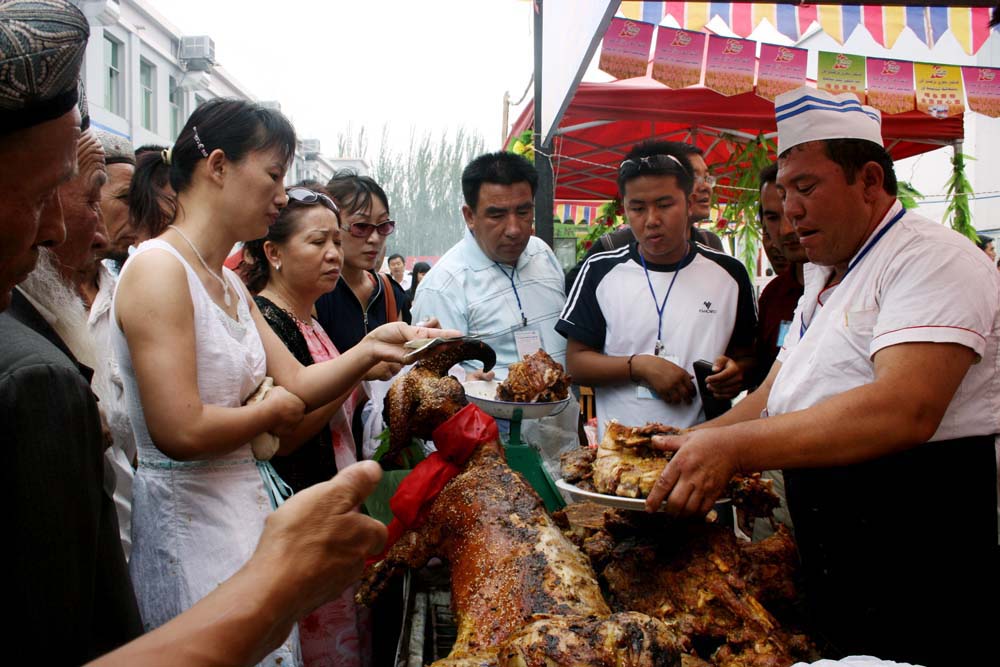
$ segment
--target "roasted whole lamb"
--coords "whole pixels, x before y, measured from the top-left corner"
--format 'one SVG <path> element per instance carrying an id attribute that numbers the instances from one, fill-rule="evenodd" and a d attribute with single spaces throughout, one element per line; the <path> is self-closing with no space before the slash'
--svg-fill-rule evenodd
<path id="1" fill-rule="evenodd" d="M 579 667 L 673 667 L 703 665 L 788 667 L 791 643 L 755 597 L 781 573 L 781 549 L 766 551 L 769 570 L 759 576 L 748 573 L 741 550 L 730 542 L 732 534 L 711 525 L 716 532 L 704 535 L 673 532 L 672 542 L 639 544 L 611 530 L 603 512 L 591 512 L 591 527 L 561 530 L 529 484 L 507 466 L 502 444 L 496 438 L 479 443 L 456 473 L 422 511 L 420 521 L 405 530 L 385 555 L 368 569 L 357 596 L 360 603 L 373 601 L 395 573 L 425 565 L 433 556 L 445 560 L 450 568 L 453 606 L 458 630 L 452 653 L 433 667 L 551 667 L 558 664 Z M 416 378 L 397 380 L 395 410 L 388 411 L 393 438 L 408 442 L 412 434 L 432 432 L 466 403 L 451 387 L 442 401 L 439 369 L 447 369 L 454 360 L 422 362 Z M 615 520 L 623 526 L 656 520 L 655 533 L 672 533 L 668 517 L 631 513 Z M 431 403 L 436 409 L 422 412 L 417 430 L 412 416 Z M 623 539 L 638 546 L 635 552 L 624 551 Z M 605 572 L 600 581 L 591 562 Z M 602 595 L 601 581 L 611 597 Z M 691 639 L 702 643 L 699 653 Z M 712 614 L 723 614 L 713 624 Z M 584 544 L 583 552 L 572 540 Z"/>
<path id="2" fill-rule="evenodd" d="M 503 401 L 527 403 L 534 402 L 554 402 L 568 398 L 571 377 L 565 373 L 563 366 L 554 360 L 544 350 L 540 349 L 534 353 L 525 356 L 523 360 L 510 365 L 507 378 L 497 388 L 496 398 Z"/>
<path id="3" fill-rule="evenodd" d="M 640 613 L 612 614 L 603 597 L 589 560 L 570 542 L 545 511 L 543 503 L 524 478 L 507 467 L 502 444 L 495 440 L 478 445 L 461 472 L 447 484 L 433 502 L 422 524 L 406 532 L 367 573 L 358 594 L 359 601 L 368 604 L 378 595 L 392 575 L 425 565 L 432 556 L 440 557 L 450 565 L 453 606 L 458 627 L 457 639 L 451 654 L 435 666 L 542 667 L 555 664 L 619 667 L 679 667 L 682 643 L 665 623 Z M 437 383 L 400 379 L 416 404 L 424 403 L 423 391 L 437 391 Z M 390 429 L 411 433 L 409 422 L 396 421 L 390 411 Z M 434 417 L 442 424 L 458 401 L 452 400 Z"/>

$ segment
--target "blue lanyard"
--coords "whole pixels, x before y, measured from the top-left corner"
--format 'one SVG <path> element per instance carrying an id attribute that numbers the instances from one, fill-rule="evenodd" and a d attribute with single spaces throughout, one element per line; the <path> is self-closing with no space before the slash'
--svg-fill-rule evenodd
<path id="1" fill-rule="evenodd" d="M 681 270 L 685 265 L 684 263 L 687 258 L 690 251 L 686 252 L 674 274 L 671 280 L 662 303 L 658 303 L 656 295 L 650 277 L 646 262 L 640 249 L 638 252 L 645 274 L 651 295 L 658 315 L 657 334 L 657 339 L 654 352 L 657 357 L 663 349 L 662 334 L 662 317 L 668 300 L 676 279 Z"/>
<path id="2" fill-rule="evenodd" d="M 842 284 L 850 273 L 865 257 L 869 252 L 896 223 L 902 218 L 906 211 L 905 206 L 876 234 L 872 238 L 868 243 L 849 264 L 843 276 L 841 277 L 840 284 Z M 800 316 L 800 338 L 803 337 L 811 324 L 812 317 L 808 325 L 804 321 L 804 311 Z"/>
<path id="3" fill-rule="evenodd" d="M 512 273 L 508 274 L 498 262 L 493 262 L 510 281 L 515 297 L 521 317 L 521 326 L 526 327 L 528 322 L 523 310 L 523 307 L 515 284 L 516 270 L 516 266 L 512 268 Z"/>

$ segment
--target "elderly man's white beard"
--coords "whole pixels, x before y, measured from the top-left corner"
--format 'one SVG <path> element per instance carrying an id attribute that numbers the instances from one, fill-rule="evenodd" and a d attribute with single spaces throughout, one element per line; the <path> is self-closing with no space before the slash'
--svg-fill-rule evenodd
<path id="1" fill-rule="evenodd" d="M 91 368 L 96 368 L 97 355 L 94 342 L 88 328 L 88 312 L 75 287 L 66 283 L 60 273 L 58 260 L 52 251 L 46 248 L 40 248 L 37 265 L 31 274 L 18 286 L 39 309 L 44 318 L 60 337 L 79 362 Z"/>

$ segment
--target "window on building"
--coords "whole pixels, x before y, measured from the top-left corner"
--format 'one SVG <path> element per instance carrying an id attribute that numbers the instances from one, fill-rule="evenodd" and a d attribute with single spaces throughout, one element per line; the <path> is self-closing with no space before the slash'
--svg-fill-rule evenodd
<path id="1" fill-rule="evenodd" d="M 151 131 L 155 131 L 155 82 L 156 74 L 155 67 L 144 60 L 140 60 L 141 113 L 141 123 L 144 128 Z"/>
<path id="2" fill-rule="evenodd" d="M 105 108 L 118 115 L 124 115 L 123 94 L 123 45 L 105 34 L 104 43 L 104 57 L 106 73 L 105 90 Z"/>
<path id="3" fill-rule="evenodd" d="M 185 119 L 184 108 L 184 92 L 180 89 L 178 80 L 171 75 L 168 82 L 169 88 L 170 126 L 171 139 L 176 140 L 182 128 Z"/>

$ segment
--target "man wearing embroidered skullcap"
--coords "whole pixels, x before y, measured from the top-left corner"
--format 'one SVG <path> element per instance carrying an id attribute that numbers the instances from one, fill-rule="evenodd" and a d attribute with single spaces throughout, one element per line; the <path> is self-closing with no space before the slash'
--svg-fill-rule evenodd
<path id="1" fill-rule="evenodd" d="M 136 158 L 132 144 L 128 139 L 99 129 L 96 134 L 101 143 L 105 156 L 107 181 L 101 191 L 101 211 L 107 234 L 107 246 L 102 252 L 105 266 L 116 275 L 127 258 L 130 246 L 136 245 L 137 238 L 129 216 L 128 193 L 136 165 Z"/>
<path id="2" fill-rule="evenodd" d="M 997 382 L 1000 287 L 992 262 L 962 235 L 904 209 L 897 198 L 892 161 L 883 147 L 880 113 L 848 94 L 836 95 L 804 87 L 777 97 L 779 187 L 785 212 L 806 252 L 805 289 L 778 357 L 762 386 L 723 416 L 681 436 L 656 438 L 658 448 L 675 452 L 646 503 L 678 513 L 706 512 L 734 473 L 784 468 L 789 509 L 796 530 L 813 633 L 824 655 L 864 654 L 929 666 L 987 664 L 998 574 L 996 434 L 1000 431 Z"/>
<path id="3" fill-rule="evenodd" d="M 97 405 L 89 385 L 90 369 L 79 366 L 62 339 L 22 293 L 10 290 L 33 270 L 40 249 L 55 247 L 66 239 L 58 190 L 75 175 L 81 124 L 78 78 L 89 30 L 85 17 L 73 5 L 53 0 L 0 2 L 0 307 L 7 310 L 0 315 L 0 421 L 3 425 L 8 474 L 7 490 L 13 510 L 13 534 L 8 537 L 13 565 L 9 579 L 17 609 L 9 630 L 15 662 L 39 659 L 52 664 L 80 664 L 139 635 L 141 626 L 122 552 L 111 494 L 114 478 L 105 475 L 104 442 Z"/>

